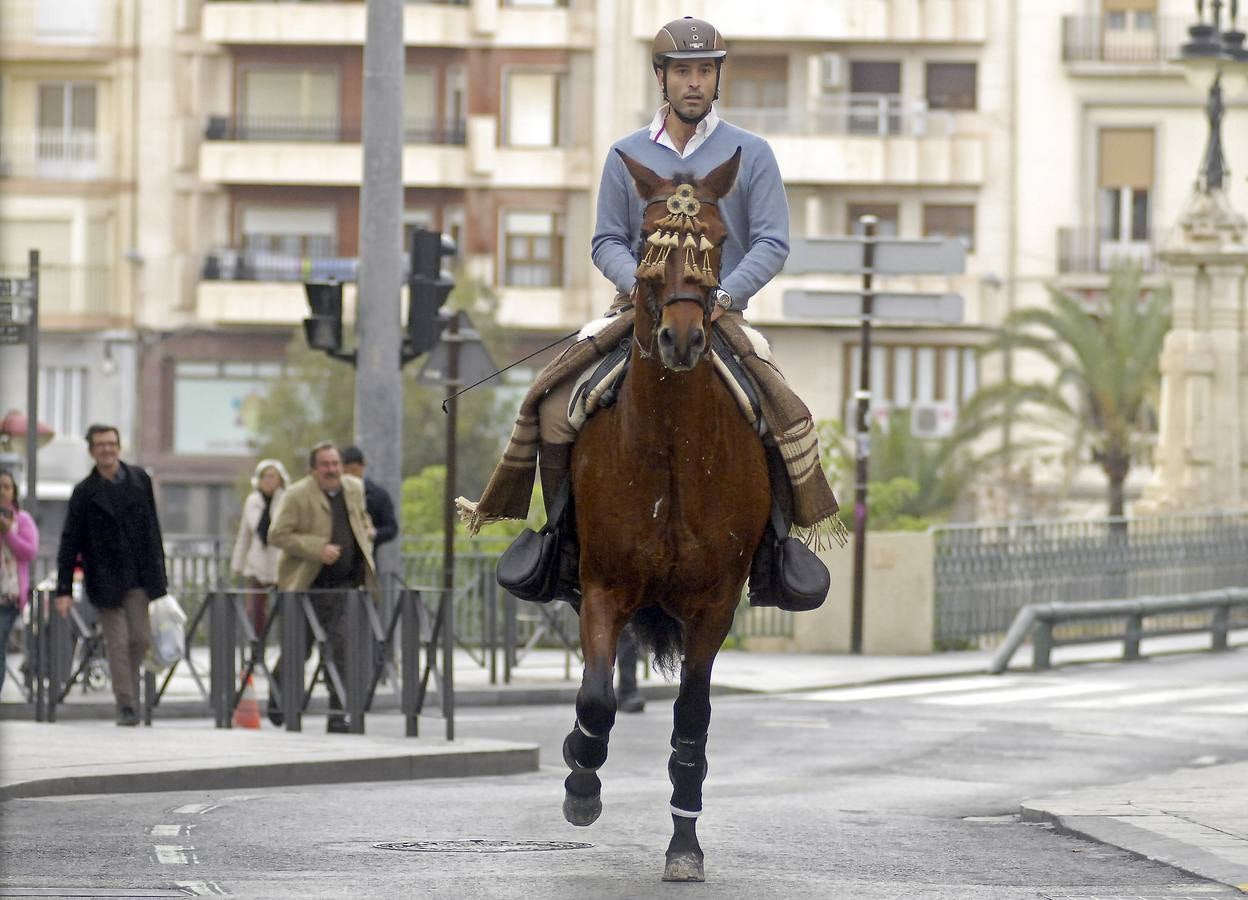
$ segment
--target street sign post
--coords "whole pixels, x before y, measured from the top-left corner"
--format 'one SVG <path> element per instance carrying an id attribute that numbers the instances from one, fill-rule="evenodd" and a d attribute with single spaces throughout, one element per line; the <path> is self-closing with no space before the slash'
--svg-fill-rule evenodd
<path id="1" fill-rule="evenodd" d="M 829 319 L 860 317 L 860 360 L 859 387 L 854 393 L 856 404 L 855 453 L 854 560 L 851 629 L 851 652 L 861 654 L 863 647 L 864 589 L 870 437 L 869 433 L 871 329 L 873 319 L 902 322 L 952 324 L 963 321 L 963 299 L 955 294 L 876 292 L 873 287 L 874 275 L 961 274 L 965 269 L 965 246 L 955 238 L 904 239 L 876 237 L 877 217 L 862 216 L 862 236 L 794 239 L 785 267 L 785 274 L 862 274 L 862 288 L 860 293 L 795 289 L 786 291 L 782 301 L 786 318 Z"/>

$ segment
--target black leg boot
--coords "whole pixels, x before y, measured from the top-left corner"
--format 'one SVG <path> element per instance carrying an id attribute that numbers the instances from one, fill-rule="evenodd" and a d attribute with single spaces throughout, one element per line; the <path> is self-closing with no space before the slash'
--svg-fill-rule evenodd
<path id="1" fill-rule="evenodd" d="M 579 612 L 581 594 L 579 576 L 579 551 L 575 523 L 574 504 L 570 502 L 565 505 L 558 527 L 563 534 L 560 546 L 559 572 L 554 600 L 566 600 Z M 544 505 L 549 519 L 552 504 L 562 484 L 570 475 L 571 444 L 559 444 L 542 441 L 539 445 L 539 476 L 541 481 Z"/>
<path id="2" fill-rule="evenodd" d="M 774 581 L 775 554 L 777 539 L 775 529 L 769 517 L 762 539 L 753 556 L 748 583 L 748 599 L 751 606 L 779 606 L 778 598 L 775 594 Z M 786 525 L 791 525 L 793 513 L 792 491 L 787 470 L 778 447 L 772 443 L 764 443 L 773 503 L 778 503 L 782 517 Z"/>

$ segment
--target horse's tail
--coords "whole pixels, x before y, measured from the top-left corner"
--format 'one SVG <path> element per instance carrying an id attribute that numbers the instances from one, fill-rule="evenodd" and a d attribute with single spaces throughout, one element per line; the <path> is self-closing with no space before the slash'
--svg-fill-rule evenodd
<path id="1" fill-rule="evenodd" d="M 656 604 L 640 608 L 632 617 L 631 626 L 641 648 L 653 656 L 655 667 L 670 677 L 678 675 L 683 655 L 684 634 L 682 625 Z"/>

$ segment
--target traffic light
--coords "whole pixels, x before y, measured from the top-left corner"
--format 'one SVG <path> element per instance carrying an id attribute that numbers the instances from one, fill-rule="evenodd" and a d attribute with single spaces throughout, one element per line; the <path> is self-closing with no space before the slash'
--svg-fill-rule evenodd
<path id="1" fill-rule="evenodd" d="M 413 356 L 428 352 L 439 342 L 444 325 L 440 310 L 454 286 L 454 281 L 441 275 L 441 257 L 455 255 L 456 247 L 450 239 L 438 233 L 417 229 L 413 234 L 410 254 L 409 303 L 407 328 L 408 338 L 406 350 Z"/>
<path id="2" fill-rule="evenodd" d="M 342 347 L 342 284 L 334 280 L 324 282 L 310 282 L 303 284 L 312 316 L 303 320 L 305 336 L 310 348 L 333 353 Z"/>

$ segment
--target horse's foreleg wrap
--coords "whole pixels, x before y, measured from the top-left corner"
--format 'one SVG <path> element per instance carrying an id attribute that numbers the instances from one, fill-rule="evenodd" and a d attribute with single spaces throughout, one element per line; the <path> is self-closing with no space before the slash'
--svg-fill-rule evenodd
<path id="1" fill-rule="evenodd" d="M 563 755 L 565 762 L 574 774 L 589 774 L 595 772 L 605 761 L 607 755 L 608 739 L 607 735 L 594 735 L 585 728 L 578 719 L 573 730 L 566 737 L 563 746 Z"/>
<path id="2" fill-rule="evenodd" d="M 671 801 L 671 814 L 685 818 L 696 818 L 702 813 L 702 786 L 708 770 L 706 751 L 707 735 L 694 739 L 682 738 L 674 731 L 671 742 L 673 750 L 668 763 L 669 776 L 673 786 Z"/>

